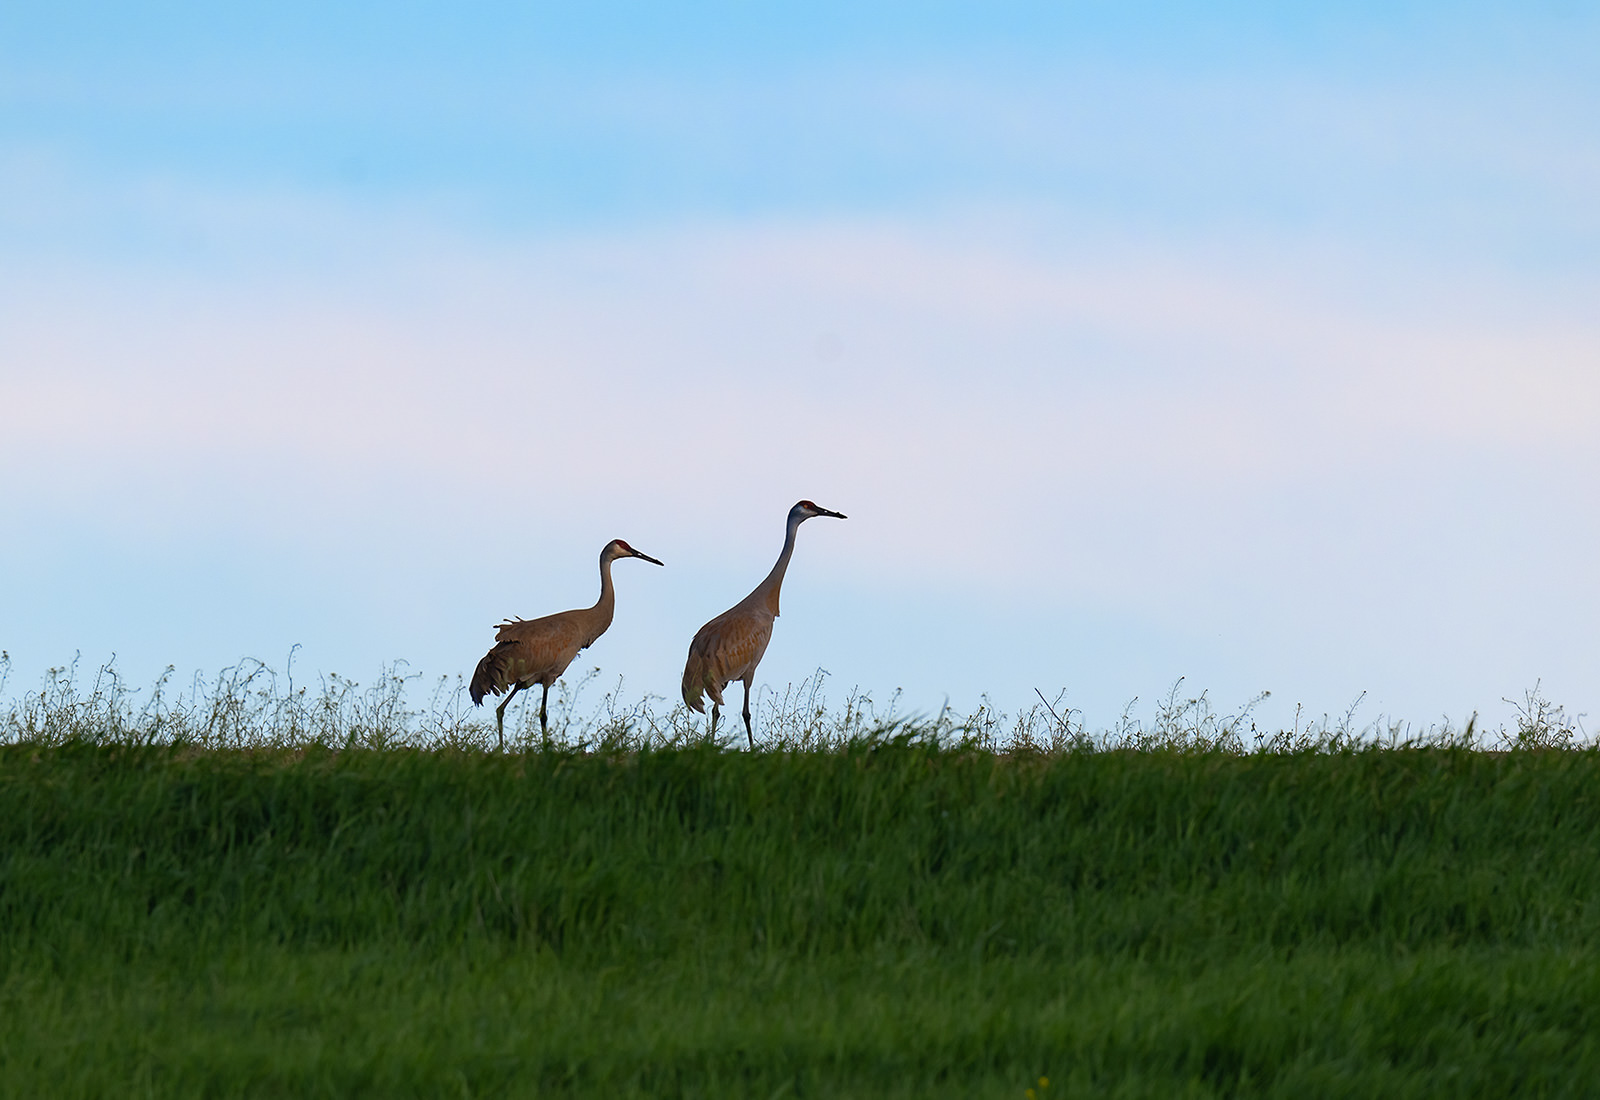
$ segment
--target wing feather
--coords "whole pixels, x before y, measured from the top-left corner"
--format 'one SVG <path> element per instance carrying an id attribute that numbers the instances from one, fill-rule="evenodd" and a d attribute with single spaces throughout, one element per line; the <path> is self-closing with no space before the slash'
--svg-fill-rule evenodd
<path id="1" fill-rule="evenodd" d="M 584 612 L 560 612 L 532 620 L 509 620 L 497 625 L 496 643 L 475 669 L 469 689 L 476 704 L 487 694 L 499 695 L 515 684 L 554 683 L 581 650 L 593 641 Z"/>
<path id="2" fill-rule="evenodd" d="M 770 641 L 773 618 L 763 609 L 736 607 L 705 624 L 696 634 L 690 645 L 682 686 L 685 703 L 693 710 L 703 712 L 702 693 L 709 693 L 715 704 L 722 705 L 722 690 L 731 682 L 743 679 L 754 671 Z"/>

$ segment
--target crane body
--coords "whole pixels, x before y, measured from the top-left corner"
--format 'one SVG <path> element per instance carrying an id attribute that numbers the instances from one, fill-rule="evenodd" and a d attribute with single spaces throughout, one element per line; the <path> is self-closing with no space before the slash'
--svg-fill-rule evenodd
<path id="1" fill-rule="evenodd" d="M 726 686 L 735 681 L 744 683 L 743 718 L 750 747 L 754 747 L 750 705 L 750 695 L 755 671 L 770 642 L 774 621 L 779 615 L 780 589 L 795 546 L 797 530 L 804 520 L 818 516 L 846 519 L 843 514 L 822 508 L 804 499 L 791 508 L 786 521 L 786 535 L 782 552 L 768 576 L 744 599 L 700 628 L 691 642 L 682 682 L 682 696 L 688 708 L 704 714 L 703 694 L 712 699 L 711 731 L 715 732 Z"/>
<path id="2" fill-rule="evenodd" d="M 530 620 L 516 619 L 504 621 L 497 626 L 496 643 L 479 662 L 471 679 L 469 689 L 474 705 L 481 705 L 485 695 L 508 693 L 496 709 L 498 744 L 504 748 L 503 717 L 507 706 L 520 690 L 538 684 L 543 688 L 540 709 L 541 732 L 548 736 L 547 705 L 549 688 L 561 676 L 579 652 L 593 644 L 609 627 L 614 616 L 615 596 L 611 572 L 611 561 L 623 557 L 636 557 L 662 566 L 660 561 L 638 551 L 619 538 L 607 544 L 600 554 L 601 593 L 594 606 L 561 612 Z"/>

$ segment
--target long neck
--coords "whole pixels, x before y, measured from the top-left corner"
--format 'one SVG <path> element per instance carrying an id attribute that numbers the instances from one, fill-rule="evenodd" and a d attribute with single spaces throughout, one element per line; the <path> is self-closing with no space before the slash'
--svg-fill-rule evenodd
<path id="1" fill-rule="evenodd" d="M 596 603 L 590 610 L 594 623 L 598 628 L 595 637 L 609 627 L 614 615 L 615 595 L 611 572 L 612 558 L 602 554 L 599 565 L 601 581 L 600 595 Z"/>
<path id="2" fill-rule="evenodd" d="M 785 542 L 779 557 L 770 573 L 752 593 L 750 599 L 764 604 L 776 618 L 779 613 L 779 597 L 782 582 L 795 547 L 797 530 L 804 517 L 792 514 L 787 521 Z"/>

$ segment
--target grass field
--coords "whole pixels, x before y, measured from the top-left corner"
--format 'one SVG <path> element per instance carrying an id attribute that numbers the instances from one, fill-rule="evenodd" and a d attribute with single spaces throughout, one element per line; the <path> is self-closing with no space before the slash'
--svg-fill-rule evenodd
<path id="1" fill-rule="evenodd" d="M 0 1086 L 12 1096 L 445 1095 L 956 1097 L 1169 1096 L 1584 1096 L 1600 1072 L 1600 753 L 1576 748 L 1359 747 L 1351 743 L 1278 751 L 1225 751 L 1208 744 L 998 749 L 913 727 L 746 754 L 705 742 L 562 745 L 498 756 L 467 747 L 215 746 L 179 737 L 85 736 L 83 708 L 49 734 L 14 707 L 0 768 Z"/>

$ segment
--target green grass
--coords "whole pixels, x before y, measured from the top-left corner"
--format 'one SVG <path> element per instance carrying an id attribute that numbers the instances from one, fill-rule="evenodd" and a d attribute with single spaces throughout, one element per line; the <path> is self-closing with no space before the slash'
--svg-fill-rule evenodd
<path id="1" fill-rule="evenodd" d="M 997 753 L 905 733 L 847 740 L 827 751 L 727 752 L 708 744 L 600 753 L 561 749 L 498 757 L 467 749 L 231 750 L 65 741 L 0 745 L 0 1088 L 10 1095 L 1008 1096 L 1342 1096 L 1587 1095 L 1600 1071 L 1600 755 L 1591 750 L 1487 752 L 1440 748 L 1283 752 L 1076 751 Z"/>

